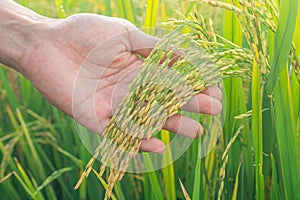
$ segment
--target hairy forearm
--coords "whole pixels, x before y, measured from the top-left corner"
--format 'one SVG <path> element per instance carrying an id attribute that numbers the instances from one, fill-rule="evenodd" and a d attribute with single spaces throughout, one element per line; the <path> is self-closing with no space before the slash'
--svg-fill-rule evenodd
<path id="1" fill-rule="evenodd" d="M 22 64 L 24 56 L 34 40 L 36 32 L 41 21 L 46 20 L 46 18 L 41 16 L 26 8 L 21 6 L 14 2 L 10 0 L 1 0 L 0 3 L 0 62 L 21 72 L 22 70 Z"/>

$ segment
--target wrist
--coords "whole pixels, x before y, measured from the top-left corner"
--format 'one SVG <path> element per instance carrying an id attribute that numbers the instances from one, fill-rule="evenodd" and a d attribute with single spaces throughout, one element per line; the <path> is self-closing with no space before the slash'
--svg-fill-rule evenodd
<path id="1" fill-rule="evenodd" d="M 34 44 L 36 40 L 40 30 L 46 26 L 46 21 L 50 20 L 50 19 L 39 15 L 26 8 L 23 7 L 9 0 L 2 0 L 0 3 L 0 30 L 1 28 L 0 36 L 0 62 L 8 66 L 13 68 L 22 73 L 23 69 L 23 64 L 27 54 Z"/>

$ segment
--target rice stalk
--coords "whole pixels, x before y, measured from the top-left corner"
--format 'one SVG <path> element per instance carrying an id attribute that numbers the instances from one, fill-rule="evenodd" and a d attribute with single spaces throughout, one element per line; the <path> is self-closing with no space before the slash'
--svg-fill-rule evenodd
<path id="1" fill-rule="evenodd" d="M 205 3 L 215 7 L 217 7 L 234 12 L 236 14 L 239 16 L 252 20 L 256 19 L 275 32 L 276 28 L 275 24 L 273 21 L 269 21 L 273 19 L 266 19 L 266 15 L 267 16 L 273 15 L 269 12 L 270 11 L 265 9 L 266 13 L 262 12 L 259 8 L 263 8 L 262 3 L 254 5 L 249 4 L 247 1 L 243 0 L 239 0 L 240 4 L 242 4 L 252 11 L 252 12 L 247 11 L 247 12 L 237 6 L 233 4 L 227 3 L 217 0 L 192 0 L 192 2 Z M 257 1 L 252 1 L 255 2 L 259 2 Z M 256 6 L 261 6 L 259 7 Z"/>
<path id="2" fill-rule="evenodd" d="M 226 155 L 221 168 L 220 170 L 219 177 L 220 181 L 221 181 L 218 193 L 218 198 L 216 199 L 221 200 L 223 191 L 224 189 L 224 182 L 226 174 L 226 168 L 228 161 L 228 155 Z"/>
<path id="3" fill-rule="evenodd" d="M 251 85 L 252 87 L 252 121 L 251 119 L 252 125 L 251 123 L 254 150 L 255 166 L 255 175 L 256 179 L 255 182 L 256 194 L 256 198 L 262 200 L 264 199 L 264 179 L 262 170 L 263 164 L 263 147 L 262 124 L 262 96 L 261 79 L 257 64 L 255 61 L 253 68 L 253 76 Z"/>
<path id="4" fill-rule="evenodd" d="M 33 196 L 34 196 L 40 193 L 41 190 L 43 189 L 52 182 L 60 177 L 65 173 L 70 171 L 74 169 L 71 167 L 66 167 L 61 169 L 60 169 L 56 171 L 52 172 L 52 174 L 46 178 L 42 184 L 36 188 L 33 194 Z"/>
<path id="5" fill-rule="evenodd" d="M 219 173 L 220 185 L 218 193 L 218 200 L 221 200 L 222 196 L 222 193 L 224 189 L 224 182 L 226 174 L 226 168 L 228 161 L 229 155 L 228 157 L 228 152 L 231 147 L 236 140 L 239 135 L 244 127 L 244 125 L 237 130 L 235 134 L 231 139 L 222 155 L 222 159 L 223 163 Z"/>
<path id="6" fill-rule="evenodd" d="M 172 162 L 172 152 L 170 147 L 168 145 L 165 149 L 165 153 L 163 156 L 163 162 L 166 163 L 172 163 L 162 169 L 163 181 L 164 179 L 165 187 L 166 199 L 169 200 L 176 199 L 176 190 L 175 185 L 174 170 L 174 166 Z M 170 142 L 170 134 L 168 131 L 162 130 L 161 133 L 161 139 L 165 144 L 169 144 Z"/>
<path id="7" fill-rule="evenodd" d="M 37 200 L 41 199 L 44 199 L 41 193 L 39 192 L 35 194 L 34 193 L 36 189 L 33 183 L 33 179 L 30 179 L 28 175 L 25 171 L 25 170 L 22 166 L 17 159 L 18 158 L 14 158 L 19 172 L 21 176 L 18 178 L 20 176 L 16 176 L 18 179 L 18 180 L 23 186 L 26 190 L 28 187 L 28 191 L 27 191 L 33 199 Z M 16 172 L 15 176 L 16 174 L 17 174 Z M 21 178 L 22 176 L 22 180 Z"/>
<path id="8" fill-rule="evenodd" d="M 8 166 L 11 159 L 12 154 L 16 144 L 17 144 L 22 136 L 22 134 L 18 133 L 13 138 L 9 140 L 5 146 L 1 143 L 0 144 L 0 148 L 3 153 L 2 156 L 2 160 L 0 166 L 0 179 L 2 179 L 4 177 L 5 171 L 7 167 Z"/>
<path id="9" fill-rule="evenodd" d="M 239 68 L 239 70 L 244 70 L 244 72 L 239 71 L 239 75 L 243 74 L 243 78 L 249 79 L 251 76 L 251 68 L 253 64 L 253 55 L 249 49 L 243 48 L 237 45 L 226 39 L 220 35 L 214 32 L 212 23 L 213 22 L 209 21 L 209 29 L 204 28 L 207 26 L 203 19 L 203 17 L 195 15 L 195 16 L 190 15 L 189 18 L 185 18 L 177 20 L 172 19 L 168 22 L 164 23 L 163 25 L 171 29 L 181 29 L 188 28 L 190 29 L 190 33 L 196 43 L 199 47 L 203 49 L 211 56 L 212 60 L 220 69 L 222 72 L 222 67 L 226 67 Z M 230 72 L 234 75 L 235 69 Z"/>
<path id="10" fill-rule="evenodd" d="M 5 176 L 4 178 L 0 179 L 0 184 L 4 184 L 4 182 L 8 180 L 10 177 L 15 176 L 18 181 L 30 197 L 35 200 L 37 199 L 40 200 L 45 199 L 41 196 L 38 197 L 34 196 L 33 197 L 33 192 L 30 190 L 32 190 L 31 185 L 32 184 L 28 185 L 27 184 L 27 183 L 23 181 L 21 177 L 20 178 L 19 174 L 14 171 L 10 173 Z"/>
<path id="11" fill-rule="evenodd" d="M 225 160 L 226 155 L 227 155 L 229 150 L 233 144 L 236 140 L 239 135 L 244 127 L 245 126 L 241 126 L 236 132 L 235 134 L 231 139 L 227 145 L 225 150 L 224 151 L 222 155 L 222 160 Z"/>
<path id="12" fill-rule="evenodd" d="M 202 187 L 202 161 L 201 157 L 202 151 L 201 145 L 202 147 L 202 141 L 200 138 L 197 143 L 197 156 L 195 162 L 195 173 L 193 187 L 192 199 L 198 200 L 201 199 L 201 192 L 200 188 Z M 200 133 L 198 130 L 198 137 L 200 137 Z"/>
<path id="13" fill-rule="evenodd" d="M 247 105 L 244 103 L 247 102 L 247 96 L 244 92 L 249 82 L 240 78 L 235 78 L 235 77 L 224 81 L 224 85 L 226 94 L 226 114 L 225 119 L 228 122 L 224 124 L 224 130 L 223 134 L 225 145 L 227 145 L 240 127 L 245 126 L 242 131 L 239 141 L 234 144 L 228 154 L 229 158 L 227 171 L 228 175 L 225 180 L 227 193 L 223 195 L 229 199 L 233 197 L 235 188 L 232 184 L 232 180 L 235 174 L 237 174 L 238 163 L 249 163 L 242 166 L 242 173 L 244 173 L 239 183 L 239 188 L 242 188 L 238 194 L 238 199 L 243 198 L 249 194 L 249 199 L 254 197 L 254 190 L 253 186 L 254 178 L 254 172 L 252 164 L 248 164 L 253 162 L 253 149 L 251 139 L 251 133 L 248 121 L 236 121 L 234 117 L 247 112 Z M 224 37 L 234 43 L 238 48 L 242 47 L 246 48 L 251 56 L 250 64 L 253 65 L 253 60 L 254 60 L 252 52 L 245 44 L 243 47 L 243 35 L 248 32 L 243 29 L 243 26 L 238 15 L 233 12 L 224 9 L 224 20 L 223 25 Z M 226 0 L 226 2 L 238 4 L 238 0 Z M 241 64 L 244 60 L 240 60 Z"/>

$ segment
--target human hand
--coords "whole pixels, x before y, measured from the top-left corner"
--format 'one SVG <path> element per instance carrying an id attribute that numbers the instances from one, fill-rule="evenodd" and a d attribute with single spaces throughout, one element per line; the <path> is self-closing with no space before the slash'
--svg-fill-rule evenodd
<path id="1" fill-rule="evenodd" d="M 143 62 L 136 54 L 147 57 L 157 41 L 157 38 L 152 37 L 140 31 L 130 23 L 123 19 L 106 17 L 98 15 L 88 14 L 75 15 L 63 20 L 48 19 L 43 21 L 39 28 L 35 30 L 34 37 L 22 57 L 19 71 L 25 75 L 41 93 L 44 97 L 61 110 L 71 116 L 80 124 L 97 133 L 101 134 L 112 116 L 114 111 L 127 91 L 127 87 L 137 74 Z M 189 111 L 215 115 L 220 113 L 222 108 L 221 103 L 222 95 L 220 89 L 216 87 L 211 87 L 203 93 L 195 95 L 182 109 Z M 193 138 L 198 136 L 198 129 L 202 134 L 203 128 L 199 123 L 183 115 L 177 114 L 167 119 L 164 129 Z M 157 152 L 161 153 L 164 149 L 164 144 L 158 138 L 152 138 L 149 140 L 144 140 L 140 148 L 143 151 Z"/>

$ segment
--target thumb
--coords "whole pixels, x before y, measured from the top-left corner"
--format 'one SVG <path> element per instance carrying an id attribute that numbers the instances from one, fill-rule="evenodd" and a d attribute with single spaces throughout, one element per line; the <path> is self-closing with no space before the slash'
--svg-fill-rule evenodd
<path id="1" fill-rule="evenodd" d="M 139 29 L 134 29 L 136 30 L 129 30 L 128 33 L 128 39 L 130 43 L 131 48 L 130 51 L 138 54 L 146 58 L 146 56 L 147 58 L 159 40 L 159 38 L 151 36 L 145 33 Z"/>

